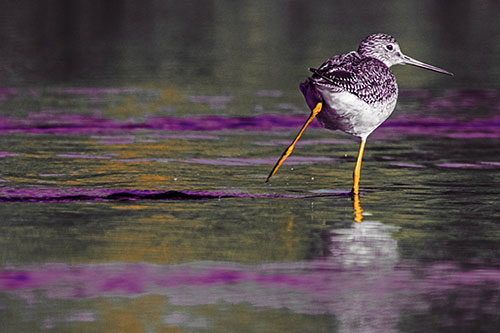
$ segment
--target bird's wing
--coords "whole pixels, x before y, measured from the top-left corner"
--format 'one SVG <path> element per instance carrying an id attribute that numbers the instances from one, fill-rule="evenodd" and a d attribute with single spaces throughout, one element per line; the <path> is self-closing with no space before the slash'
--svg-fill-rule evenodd
<path id="1" fill-rule="evenodd" d="M 347 54 L 330 58 L 319 69 L 310 69 L 313 74 L 311 80 L 314 84 L 327 89 L 329 93 L 349 92 L 355 95 L 362 100 L 370 104 L 377 102 L 382 102 L 397 92 L 397 87 L 394 75 L 386 65 L 377 59 L 369 57 L 360 57 L 355 51 Z"/>

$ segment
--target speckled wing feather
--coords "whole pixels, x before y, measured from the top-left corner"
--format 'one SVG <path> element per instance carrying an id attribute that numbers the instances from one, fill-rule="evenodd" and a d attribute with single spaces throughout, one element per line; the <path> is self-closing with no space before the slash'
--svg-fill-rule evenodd
<path id="1" fill-rule="evenodd" d="M 369 104 L 386 101 L 397 94 L 397 86 L 395 78 L 389 68 L 382 62 L 374 58 L 368 57 L 361 57 L 355 52 L 351 52 L 347 54 L 330 58 L 318 69 L 310 69 L 313 74 L 309 81 L 314 85 L 319 85 L 326 88 L 333 93 L 344 92 L 352 93 L 362 100 Z"/>

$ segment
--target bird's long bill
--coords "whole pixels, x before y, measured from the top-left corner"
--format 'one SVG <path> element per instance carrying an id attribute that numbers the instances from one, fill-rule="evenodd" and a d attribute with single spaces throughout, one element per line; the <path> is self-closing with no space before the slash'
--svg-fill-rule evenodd
<path id="1" fill-rule="evenodd" d="M 441 73 L 448 75 L 453 76 L 453 73 L 450 72 L 440 68 L 424 63 L 405 55 L 403 55 L 403 60 L 405 65 L 406 64 L 411 65 L 423 68 L 429 70 Z"/>

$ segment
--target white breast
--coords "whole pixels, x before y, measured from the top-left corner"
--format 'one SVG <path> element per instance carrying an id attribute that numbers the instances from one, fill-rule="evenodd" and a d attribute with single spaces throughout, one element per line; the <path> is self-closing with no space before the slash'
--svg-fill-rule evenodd
<path id="1" fill-rule="evenodd" d="M 363 101 L 353 94 L 346 92 L 333 93 L 326 90 L 323 92 L 321 88 L 317 90 L 322 94 L 324 102 L 322 111 L 318 114 L 318 118 L 325 128 L 342 131 L 360 137 L 365 138 L 390 116 L 394 109 L 396 104 L 396 98 L 385 102 L 380 102 L 369 104 Z"/>

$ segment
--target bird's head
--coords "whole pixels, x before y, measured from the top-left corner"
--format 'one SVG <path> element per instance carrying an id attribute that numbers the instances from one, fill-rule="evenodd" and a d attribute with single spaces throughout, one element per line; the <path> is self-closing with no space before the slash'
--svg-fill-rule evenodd
<path id="1" fill-rule="evenodd" d="M 365 38 L 360 44 L 358 50 L 358 54 L 363 57 L 371 57 L 381 61 L 389 67 L 400 64 L 408 64 L 449 75 L 453 75 L 452 73 L 445 70 L 419 61 L 403 54 L 398 43 L 392 36 L 386 34 L 378 33 L 377 34 L 373 34 Z"/>

